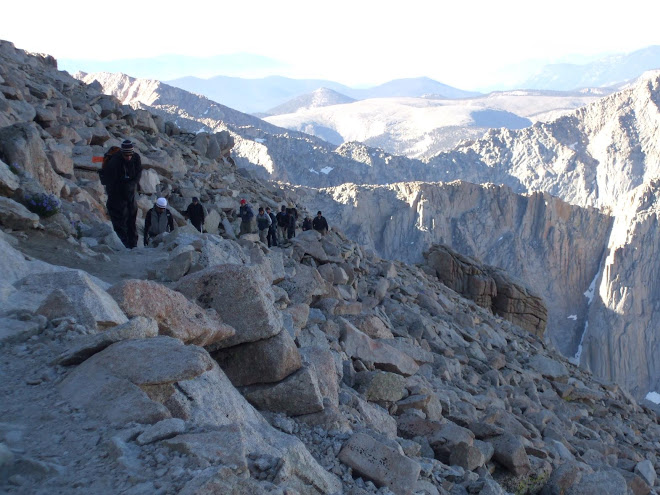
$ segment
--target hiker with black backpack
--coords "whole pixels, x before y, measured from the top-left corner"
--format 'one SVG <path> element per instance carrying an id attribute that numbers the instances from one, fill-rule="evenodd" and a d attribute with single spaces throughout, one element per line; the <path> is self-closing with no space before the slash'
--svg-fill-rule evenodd
<path id="1" fill-rule="evenodd" d="M 101 182 L 105 187 L 108 198 L 106 205 L 114 230 L 126 248 L 137 248 L 138 236 L 136 222 L 138 209 L 137 204 L 137 191 L 142 172 L 142 168 L 140 155 L 134 151 L 134 144 L 128 139 L 122 142 L 120 147 L 113 153 L 104 155 L 102 170 L 100 174 Z"/>

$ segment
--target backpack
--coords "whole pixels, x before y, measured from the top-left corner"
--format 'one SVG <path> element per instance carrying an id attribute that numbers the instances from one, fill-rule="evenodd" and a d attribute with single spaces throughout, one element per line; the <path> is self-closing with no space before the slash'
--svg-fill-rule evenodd
<path id="1" fill-rule="evenodd" d="M 122 149 L 118 146 L 111 146 L 106 152 L 102 158 L 102 165 L 101 170 L 98 171 L 99 177 L 101 184 L 105 186 L 108 185 L 108 178 L 106 173 L 106 168 L 107 164 L 114 155 Z M 94 161 L 98 161 L 98 157 L 94 157 Z"/>

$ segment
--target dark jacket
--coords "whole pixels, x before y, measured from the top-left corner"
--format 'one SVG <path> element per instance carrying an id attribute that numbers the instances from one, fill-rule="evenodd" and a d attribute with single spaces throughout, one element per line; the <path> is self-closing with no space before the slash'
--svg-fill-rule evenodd
<path id="1" fill-rule="evenodd" d="M 140 154 L 134 153 L 129 161 L 125 160 L 122 154 L 119 152 L 113 155 L 107 163 L 104 172 L 104 180 L 106 183 L 106 192 L 110 201 L 134 201 L 136 192 L 142 173 L 142 168 Z"/>
<path id="2" fill-rule="evenodd" d="M 246 204 L 241 206 L 240 205 L 239 214 L 240 219 L 241 218 L 242 222 L 250 222 L 251 220 L 254 216 L 254 214 L 250 206 L 251 205 Z"/>
<path id="3" fill-rule="evenodd" d="M 270 228 L 271 231 L 275 231 L 277 227 L 278 224 L 277 223 L 276 215 L 275 215 L 271 212 L 270 211 L 269 215 L 271 219 L 271 223 Z"/>
<path id="4" fill-rule="evenodd" d="M 302 225 L 302 230 L 305 231 L 311 230 L 313 228 L 312 224 L 312 220 L 309 218 L 305 218 Z"/>
<path id="5" fill-rule="evenodd" d="M 258 214 L 256 218 L 257 220 L 257 226 L 259 230 L 264 230 L 269 228 L 272 222 L 270 217 L 268 214 L 264 213 L 262 214 Z"/>
<path id="6" fill-rule="evenodd" d="M 148 242 L 148 239 L 164 232 L 172 232 L 174 229 L 173 217 L 169 209 L 166 209 L 160 214 L 155 206 L 148 211 L 145 219 L 144 236 L 145 246 Z"/>
<path id="7" fill-rule="evenodd" d="M 200 202 L 196 204 L 192 203 L 187 207 L 187 209 L 185 213 L 195 227 L 199 229 L 204 221 L 205 217 L 204 209 Z"/>
<path id="8" fill-rule="evenodd" d="M 318 216 L 313 219 L 312 225 L 315 230 L 320 231 L 326 231 L 329 229 L 328 224 L 324 216 L 318 217 Z"/>
<path id="9" fill-rule="evenodd" d="M 288 227 L 289 223 L 289 216 L 286 212 L 280 211 L 276 216 L 278 226 L 281 227 Z"/>

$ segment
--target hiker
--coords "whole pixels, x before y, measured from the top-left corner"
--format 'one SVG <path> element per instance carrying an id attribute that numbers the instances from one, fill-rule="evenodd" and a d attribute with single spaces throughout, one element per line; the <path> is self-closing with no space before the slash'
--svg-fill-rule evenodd
<path id="1" fill-rule="evenodd" d="M 148 211 L 145 219 L 144 234 L 144 246 L 148 246 L 151 239 L 164 232 L 172 232 L 174 229 L 173 217 L 170 211 L 167 207 L 167 200 L 163 197 L 159 197 L 154 206 Z"/>
<path id="2" fill-rule="evenodd" d="M 286 206 L 282 205 L 281 210 L 276 216 L 277 222 L 278 243 L 283 244 L 287 238 L 287 233 L 289 221 L 288 215 L 286 210 Z"/>
<path id="3" fill-rule="evenodd" d="M 308 216 L 307 215 L 303 221 L 302 227 L 302 231 L 305 231 L 312 230 L 313 226 L 312 225 L 312 219 Z"/>
<path id="4" fill-rule="evenodd" d="M 271 211 L 271 207 L 266 207 L 266 212 L 271 219 L 271 225 L 269 226 L 267 239 L 269 248 L 277 245 L 277 224 L 276 217 Z"/>
<path id="5" fill-rule="evenodd" d="M 244 234 L 248 234 L 253 232 L 252 221 L 254 217 L 254 214 L 251 207 L 245 199 L 241 199 L 240 203 L 239 216 L 241 218 L 240 231 L 239 236 Z"/>
<path id="6" fill-rule="evenodd" d="M 262 243 L 267 244 L 267 239 L 269 230 L 272 223 L 270 216 L 265 212 L 263 207 L 260 207 L 256 219 L 259 236 L 259 239 Z"/>
<path id="7" fill-rule="evenodd" d="M 329 228 L 326 219 L 322 216 L 322 212 L 318 210 L 317 214 L 312 223 L 314 230 L 319 231 L 323 236 L 327 234 Z"/>
<path id="8" fill-rule="evenodd" d="M 297 215 L 293 208 L 289 208 L 285 211 L 287 211 L 288 218 L 287 235 L 287 239 L 291 239 L 291 238 L 295 237 L 295 232 Z"/>
<path id="9" fill-rule="evenodd" d="M 201 232 L 203 231 L 203 225 L 205 218 L 205 214 L 203 206 L 199 203 L 199 199 L 196 197 L 192 197 L 192 203 L 186 208 L 185 216 L 190 219 L 191 223 L 195 228 Z"/>
<path id="10" fill-rule="evenodd" d="M 134 152 L 134 144 L 128 139 L 121 142 L 120 151 L 110 157 L 103 170 L 106 192 L 108 197 L 106 205 L 114 230 L 126 248 L 137 248 L 138 236 L 136 222 L 138 209 L 136 200 L 138 184 L 142 173 L 142 168 L 140 155 Z"/>

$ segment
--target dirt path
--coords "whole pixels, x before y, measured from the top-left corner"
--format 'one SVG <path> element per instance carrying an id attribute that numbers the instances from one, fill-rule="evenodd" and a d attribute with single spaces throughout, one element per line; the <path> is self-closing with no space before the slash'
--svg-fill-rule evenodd
<path id="1" fill-rule="evenodd" d="M 134 278 L 143 279 L 148 278 L 148 272 L 159 267 L 168 257 L 168 253 L 161 248 L 149 248 L 139 247 L 135 249 L 107 254 L 109 260 L 95 258 L 85 253 L 81 246 L 60 238 L 37 231 L 29 231 L 25 237 L 19 239 L 18 249 L 28 256 L 53 264 L 83 270 L 112 285 L 122 280 Z"/>

